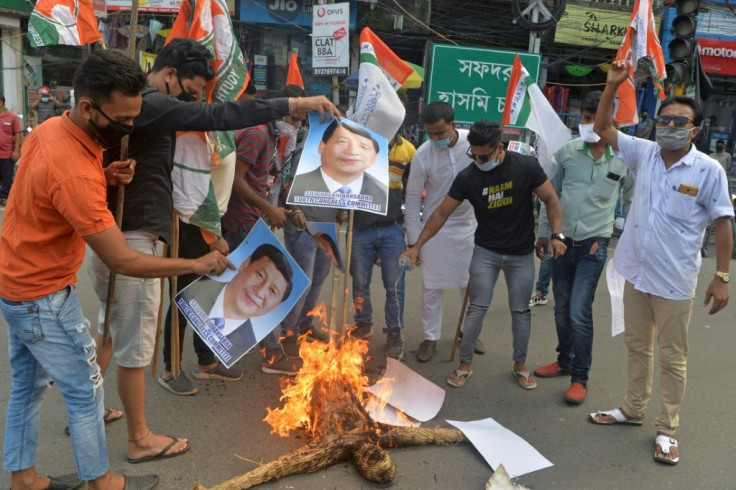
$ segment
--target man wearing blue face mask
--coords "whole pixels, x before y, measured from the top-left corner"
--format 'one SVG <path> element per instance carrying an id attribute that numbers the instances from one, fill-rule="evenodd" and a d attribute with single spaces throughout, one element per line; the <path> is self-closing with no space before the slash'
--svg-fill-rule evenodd
<path id="1" fill-rule="evenodd" d="M 51 92 L 50 88 L 46 86 L 42 86 L 38 92 L 39 97 L 31 104 L 31 108 L 37 110 L 37 125 L 42 123 L 46 120 L 57 115 L 57 109 L 61 107 L 62 104 L 56 96 Z"/>
<path id="2" fill-rule="evenodd" d="M 552 274 L 555 303 L 555 320 L 558 339 L 558 361 L 537 368 L 534 373 L 542 379 L 571 373 L 571 384 L 565 394 L 567 403 L 579 404 L 585 401 L 587 393 L 588 373 L 591 367 L 593 342 L 593 319 L 592 308 L 597 284 L 606 262 L 608 242 L 613 230 L 615 208 L 619 190 L 623 189 L 622 202 L 626 213 L 634 192 L 634 180 L 625 164 L 613 155 L 613 150 L 592 130 L 601 94 L 599 90 L 585 96 L 581 104 L 580 137 L 570 142 L 554 154 L 559 169 L 552 182 L 561 202 L 564 216 L 562 230 L 568 247 L 566 253 L 552 261 Z M 549 242 L 550 230 L 546 216 L 540 209 L 539 228 L 536 251 L 538 257 L 544 261 Z"/>
<path id="3" fill-rule="evenodd" d="M 409 246 L 416 242 L 429 215 L 440 206 L 456 176 L 471 163 L 466 154 L 469 148 L 466 129 L 455 129 L 453 108 L 445 102 L 435 100 L 425 108 L 422 115 L 422 124 L 429 139 L 418 148 L 412 160 L 406 190 L 405 225 Z M 449 216 L 447 222 L 430 243 L 422 249 L 422 324 L 425 335 L 416 355 L 420 362 L 428 362 L 432 357 L 441 334 L 443 315 L 443 291 L 447 289 L 458 289 L 461 303 L 466 291 L 476 223 L 470 203 L 463 203 Z M 482 354 L 485 350 L 479 339 L 475 352 Z M 422 210 L 422 195 L 426 188 L 426 196 Z"/>
<path id="4" fill-rule="evenodd" d="M 628 390 L 621 407 L 590 414 L 591 422 L 604 425 L 642 425 L 652 388 L 655 338 L 659 349 L 660 378 L 659 389 L 661 408 L 655 423 L 656 432 L 654 458 L 658 462 L 674 466 L 680 459 L 678 444 L 674 437 L 679 424 L 679 411 L 684 397 L 687 374 L 688 331 L 701 259 L 699 251 L 708 219 L 715 221 L 717 254 L 715 275 L 706 290 L 704 306 L 713 301 L 709 314 L 715 314 L 728 304 L 729 263 L 732 245 L 731 217 L 735 214 L 730 199 L 725 171 L 716 161 L 696 149 L 693 140 L 698 133 L 703 118 L 699 103 L 688 97 L 673 97 L 663 102 L 656 119 L 656 143 L 625 135 L 613 127 L 611 115 L 617 88 L 629 78 L 631 57 L 627 60 L 614 62 L 608 73 L 606 86 L 597 111 L 594 129 L 627 165 L 637 179 L 636 190 L 625 228 L 616 248 L 613 264 L 626 281 L 623 295 L 626 345 L 628 353 Z"/>
<path id="5" fill-rule="evenodd" d="M 502 143 L 502 127 L 498 122 L 478 121 L 471 126 L 467 139 L 470 146 L 467 156 L 474 162 L 458 174 L 444 200 L 429 218 L 414 246 L 403 254 L 416 264 L 421 249 L 442 227 L 452 213 L 466 200 L 472 205 L 478 225 L 474 237 L 475 243 L 470 266 L 469 299 L 460 351 L 460 365 L 447 377 L 447 383 L 455 387 L 462 387 L 473 373 L 471 366 L 475 342 L 481 330 L 484 317 L 491 303 L 495 284 L 502 270 L 506 281 L 512 321 L 513 347 L 513 377 L 523 389 L 530 390 L 538 386 L 525 364 L 531 327 L 531 311 L 528 303 L 534 283 L 534 222 L 532 194 L 536 194 L 546 207 L 552 231 L 551 253 L 553 258 L 563 255 L 566 249 L 565 240 L 561 233 L 562 221 L 562 210 L 555 191 L 536 158 L 505 150 Z"/>

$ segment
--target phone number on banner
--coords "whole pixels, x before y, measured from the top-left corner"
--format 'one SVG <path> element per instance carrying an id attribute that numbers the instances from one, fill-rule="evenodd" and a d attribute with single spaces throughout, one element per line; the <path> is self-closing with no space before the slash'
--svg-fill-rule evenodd
<path id="1" fill-rule="evenodd" d="M 339 68 L 335 67 L 335 68 L 330 67 L 328 68 L 313 68 L 313 75 L 347 75 L 347 68 Z"/>

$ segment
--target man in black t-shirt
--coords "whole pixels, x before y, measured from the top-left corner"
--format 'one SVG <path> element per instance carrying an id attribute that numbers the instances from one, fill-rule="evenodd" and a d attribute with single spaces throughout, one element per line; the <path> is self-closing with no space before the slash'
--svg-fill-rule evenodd
<path id="1" fill-rule="evenodd" d="M 469 298 L 460 351 L 460 365 L 447 377 L 447 383 L 456 387 L 463 386 L 472 373 L 471 366 L 475 342 L 481 330 L 484 316 L 491 303 L 494 286 L 501 270 L 505 273 L 512 319 L 514 377 L 523 389 L 535 389 L 537 384 L 525 364 L 531 325 L 531 314 L 528 304 L 534 281 L 534 223 L 532 193 L 536 194 L 546 207 L 552 232 L 551 253 L 553 257 L 562 256 L 566 249 L 560 230 L 562 225 L 562 208 L 553 187 L 536 159 L 505 150 L 501 142 L 502 126 L 496 122 L 478 121 L 471 126 L 468 136 L 470 148 L 467 156 L 475 162 L 457 175 L 444 201 L 431 215 L 414 246 L 404 253 L 416 265 L 421 247 L 438 232 L 452 212 L 466 199 L 473 207 L 478 225 L 475 234 L 475 246 L 470 267 Z"/>

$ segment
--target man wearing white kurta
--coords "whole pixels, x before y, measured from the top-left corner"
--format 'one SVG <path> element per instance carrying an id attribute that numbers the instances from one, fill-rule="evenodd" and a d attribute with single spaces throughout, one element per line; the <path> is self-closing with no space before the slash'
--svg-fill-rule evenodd
<path id="1" fill-rule="evenodd" d="M 410 245 L 416 242 L 424 226 L 424 222 L 444 199 L 457 174 L 472 162 L 466 154 L 469 148 L 467 141 L 467 130 L 456 129 L 454 123 L 454 112 L 451 106 L 445 102 L 437 101 L 427 106 L 421 119 L 429 140 L 421 145 L 412 160 L 406 192 L 405 205 L 406 209 L 405 222 L 408 241 Z M 419 361 L 426 362 L 430 360 L 441 334 L 443 311 L 443 290 L 458 288 L 462 300 L 468 283 L 470 262 L 474 245 L 476 222 L 470 202 L 464 202 L 459 206 L 436 236 L 422 248 L 421 256 L 422 266 L 422 321 L 425 337 L 416 355 Z M 476 346 L 476 354 L 485 352 L 479 340 Z M 423 211 L 421 207 L 421 195 L 426 188 L 426 196 Z"/>

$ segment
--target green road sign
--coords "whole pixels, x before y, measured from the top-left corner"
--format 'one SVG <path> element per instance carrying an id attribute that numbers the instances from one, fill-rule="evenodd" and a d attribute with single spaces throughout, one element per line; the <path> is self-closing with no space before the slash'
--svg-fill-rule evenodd
<path id="1" fill-rule="evenodd" d="M 456 124 L 469 125 L 478 120 L 500 121 L 503 113 L 506 92 L 516 52 L 510 51 L 439 44 L 433 44 L 431 48 L 431 57 L 426 99 L 428 103 L 439 100 L 449 103 L 454 108 Z M 534 80 L 538 80 L 540 61 L 540 54 L 519 53 L 522 63 Z"/>

